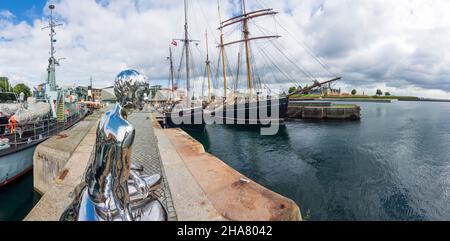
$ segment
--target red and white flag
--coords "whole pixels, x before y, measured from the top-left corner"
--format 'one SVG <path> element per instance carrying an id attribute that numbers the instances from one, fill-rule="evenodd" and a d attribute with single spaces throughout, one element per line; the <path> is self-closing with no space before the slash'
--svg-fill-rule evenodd
<path id="1" fill-rule="evenodd" d="M 172 45 L 177 46 L 178 44 L 174 39 L 171 43 Z"/>

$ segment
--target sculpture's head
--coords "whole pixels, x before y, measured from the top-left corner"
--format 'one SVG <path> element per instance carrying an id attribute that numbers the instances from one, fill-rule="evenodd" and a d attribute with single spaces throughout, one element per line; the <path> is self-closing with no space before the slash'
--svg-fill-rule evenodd
<path id="1" fill-rule="evenodd" d="M 114 89 L 115 95 L 120 105 L 128 112 L 137 109 L 142 110 L 144 106 L 144 97 L 149 89 L 149 85 L 146 77 L 135 70 L 125 70 L 118 74 L 115 80 Z"/>

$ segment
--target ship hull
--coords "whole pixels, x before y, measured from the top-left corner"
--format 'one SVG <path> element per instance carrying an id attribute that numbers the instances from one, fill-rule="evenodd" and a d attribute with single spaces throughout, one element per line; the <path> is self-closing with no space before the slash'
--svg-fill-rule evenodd
<path id="1" fill-rule="evenodd" d="M 165 124 L 167 128 L 180 128 L 193 131 L 197 131 L 201 132 L 205 130 L 206 126 L 206 124 L 203 118 L 203 109 L 201 108 L 192 108 L 192 109 L 181 111 L 177 114 L 174 116 L 182 116 L 183 120 L 187 120 L 189 121 L 184 121 L 181 123 L 177 123 L 177 122 L 173 120 L 171 112 L 165 114 Z"/>
<path id="2" fill-rule="evenodd" d="M 36 132 L 37 135 L 42 134 L 42 139 L 34 141 L 28 144 L 21 144 L 16 147 L 12 144 L 10 148 L 0 150 L 0 188 L 12 182 L 31 171 L 33 168 L 33 158 L 36 147 L 41 143 L 48 139 L 49 133 L 51 136 L 71 127 L 80 121 L 85 117 L 84 115 L 78 116 L 74 115 L 67 119 L 70 119 L 64 125 L 61 129 L 48 132 L 47 133 L 46 128 L 41 129 L 40 128 L 41 132 Z M 27 136 L 32 136 L 34 135 L 33 131 L 26 131 L 23 135 L 26 140 Z M 14 138 L 10 136 L 10 144 L 13 143 Z M 55 125 L 56 119 L 49 121 Z"/>
<path id="3" fill-rule="evenodd" d="M 256 101 L 252 103 L 248 103 L 237 105 L 238 104 L 230 105 L 226 105 L 225 108 L 214 111 L 214 118 L 216 119 L 216 123 L 221 120 L 223 124 L 232 125 L 266 126 L 271 124 L 276 123 L 282 124 L 287 116 L 288 104 L 288 98 L 281 98 L 277 99 L 273 98 L 274 99 L 263 101 Z M 278 116 L 272 116 L 272 110 L 278 110 Z M 261 113 L 267 113 L 264 115 Z M 273 113 L 275 115 L 277 113 Z"/>
<path id="4" fill-rule="evenodd" d="M 19 178 L 27 173 L 32 170 L 33 164 L 33 158 L 34 152 L 38 143 L 37 143 L 18 151 L 4 155 L 0 157 L 0 188 L 9 183 Z"/>

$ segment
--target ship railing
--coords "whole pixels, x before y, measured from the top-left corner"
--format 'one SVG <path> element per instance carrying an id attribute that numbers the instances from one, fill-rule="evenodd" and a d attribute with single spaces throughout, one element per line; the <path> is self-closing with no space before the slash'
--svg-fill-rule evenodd
<path id="1" fill-rule="evenodd" d="M 36 121 L 28 122 L 26 124 L 22 124 L 18 123 L 13 127 L 14 129 L 13 133 L 5 133 L 5 131 L 11 129 L 11 124 L 0 124 L 0 152 L 5 150 L 16 149 L 24 145 L 29 145 L 34 143 L 43 141 L 51 137 L 56 136 L 62 131 L 69 128 L 80 120 L 84 117 L 83 111 L 76 112 L 77 113 L 67 117 L 65 123 L 60 123 L 54 118 L 49 118 Z M 6 143 L 5 139 L 8 139 L 8 143 Z"/>

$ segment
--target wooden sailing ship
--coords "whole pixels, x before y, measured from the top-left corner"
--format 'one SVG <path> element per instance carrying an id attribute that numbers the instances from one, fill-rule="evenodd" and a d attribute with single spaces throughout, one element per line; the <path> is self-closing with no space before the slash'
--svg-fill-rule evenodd
<path id="1" fill-rule="evenodd" d="M 242 0 L 242 14 L 223 21 L 221 19 L 219 29 L 220 33 L 220 44 L 219 44 L 224 88 L 224 96 L 222 105 L 214 109 L 214 114 L 216 119 L 222 119 L 225 124 L 258 125 L 262 125 L 275 122 L 282 123 L 285 119 L 288 107 L 288 96 L 270 96 L 272 95 L 263 96 L 257 91 L 255 92 L 252 69 L 250 45 L 252 41 L 263 39 L 273 39 L 281 37 L 277 35 L 273 35 L 250 37 L 249 21 L 253 19 L 268 16 L 272 16 L 278 14 L 272 9 L 264 9 L 247 12 L 245 0 Z M 243 98 L 239 98 L 236 94 L 236 84 L 233 93 L 228 92 L 227 66 L 225 54 L 226 47 L 243 43 L 244 48 L 247 84 L 247 95 Z M 242 39 L 229 42 L 225 42 L 224 33 L 224 29 L 237 25 L 242 24 Z M 272 110 L 277 110 L 278 115 L 272 115 Z M 239 64 L 238 66 L 237 77 L 239 74 Z M 219 5 L 219 19 L 220 17 L 220 7 Z M 261 113 L 266 113 L 266 115 L 261 115 Z"/>
<path id="2" fill-rule="evenodd" d="M 216 81 L 219 81 L 220 75 L 223 82 L 223 98 L 219 99 L 213 93 L 211 62 L 209 57 L 208 34 L 205 34 L 206 42 L 206 56 L 205 65 L 208 94 L 204 96 L 202 87 L 202 99 L 191 98 L 190 57 L 190 44 L 199 41 L 190 39 L 188 29 L 187 0 L 184 0 L 184 6 L 185 22 L 183 39 L 173 39 L 183 43 L 183 54 L 186 72 L 185 78 L 186 84 L 186 92 L 184 102 L 188 104 L 182 109 L 174 110 L 174 106 L 184 101 L 179 99 L 171 101 L 169 106 L 165 108 L 166 127 L 180 127 L 197 130 L 205 130 L 204 116 L 212 116 L 212 120 L 217 124 L 246 125 L 268 125 L 278 123 L 282 124 L 287 116 L 289 98 L 295 94 L 300 94 L 317 87 L 339 80 L 340 77 L 321 83 L 287 57 L 285 53 L 276 46 L 277 50 L 300 70 L 308 76 L 314 83 L 311 87 L 299 87 L 295 92 L 288 94 L 282 93 L 274 96 L 269 88 L 269 92 L 264 93 L 261 86 L 261 79 L 254 76 L 258 75 L 254 57 L 251 45 L 257 45 L 256 41 L 265 40 L 273 40 L 282 37 L 276 34 L 266 34 L 254 36 L 251 32 L 250 22 L 260 18 L 274 16 L 279 13 L 270 8 L 247 11 L 245 0 L 241 0 L 242 12 L 238 15 L 226 20 L 221 20 L 220 5 L 218 0 L 219 24 L 218 30 L 220 34 L 218 47 L 219 52 Z M 226 50 L 236 45 L 240 46 L 236 71 L 236 76 L 228 76 L 229 63 L 227 63 Z M 241 29 L 241 39 L 225 42 L 225 32 L 229 33 L 236 28 Z M 175 93 L 173 64 L 172 57 L 172 52 L 170 48 L 170 79 L 172 87 L 172 93 Z M 239 78 L 246 79 L 246 86 L 244 92 L 238 89 Z M 187 123 L 175 124 L 173 116 L 183 116 Z M 332 75 L 316 57 L 312 56 L 319 62 L 324 69 Z M 239 68 L 243 57 L 245 67 Z M 244 77 L 240 77 L 241 71 Z M 278 71 L 282 71 L 276 66 Z"/>
<path id="3" fill-rule="evenodd" d="M 191 99 L 190 92 L 191 94 L 190 57 L 190 43 L 199 41 L 190 39 L 189 35 L 189 31 L 187 7 L 187 1 L 184 0 L 184 12 L 185 16 L 184 33 L 184 39 L 173 39 L 173 41 L 179 41 L 183 43 L 183 47 L 185 66 L 185 76 L 186 90 L 184 98 L 169 100 L 169 105 L 164 108 L 164 112 L 166 127 L 172 128 L 177 127 L 197 131 L 205 131 L 205 122 L 203 118 L 203 105 L 201 104 L 194 103 L 195 100 Z M 170 76 L 172 88 L 172 95 L 173 97 L 176 90 L 174 84 L 174 75 L 172 55 L 172 51 L 170 48 L 170 63 L 171 65 Z M 182 106 L 182 108 L 176 108 Z"/>

